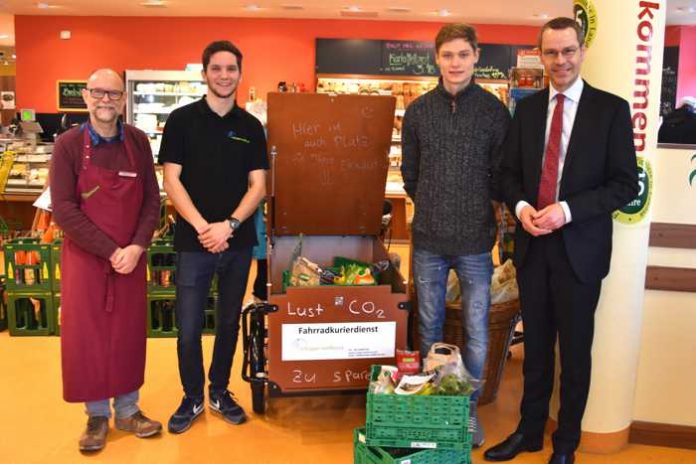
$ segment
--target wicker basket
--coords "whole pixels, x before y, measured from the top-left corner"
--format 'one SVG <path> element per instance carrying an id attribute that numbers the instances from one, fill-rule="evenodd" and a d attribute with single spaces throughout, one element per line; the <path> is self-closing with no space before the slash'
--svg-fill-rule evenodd
<path id="1" fill-rule="evenodd" d="M 507 354 L 515 327 L 519 319 L 519 300 L 513 300 L 505 303 L 491 305 L 489 320 L 489 342 L 483 376 L 485 382 L 478 404 L 486 404 L 494 401 L 497 395 Z M 463 353 L 465 349 L 466 341 L 463 331 L 460 304 L 447 304 L 443 335 L 445 343 L 450 343 L 459 346 Z M 415 291 L 411 298 L 413 302 L 413 310 L 411 314 L 411 331 L 414 349 L 418 349 L 420 343 L 418 331 L 418 305 Z"/>

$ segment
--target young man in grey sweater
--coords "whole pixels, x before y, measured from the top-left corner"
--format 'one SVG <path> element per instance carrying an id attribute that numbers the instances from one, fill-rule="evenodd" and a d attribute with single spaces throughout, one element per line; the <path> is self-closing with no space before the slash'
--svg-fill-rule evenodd
<path id="1" fill-rule="evenodd" d="M 413 102 L 405 112 L 402 135 L 403 161 L 401 169 L 406 192 L 416 204 L 412 230 L 414 275 L 418 299 L 420 346 L 420 353 L 424 358 L 434 342 L 442 341 L 445 315 L 445 295 L 449 270 L 454 269 L 460 282 L 462 298 L 462 319 L 467 342 L 463 357 L 465 367 L 474 378 L 481 379 L 488 343 L 488 321 L 492 267 L 491 252 L 495 238 L 495 216 L 491 200 L 498 199 L 495 175 L 501 160 L 501 148 L 510 120 L 509 112 L 500 101 L 475 83 L 473 75 L 480 51 L 475 28 L 465 24 L 449 24 L 440 29 L 435 41 L 437 62 L 441 75 L 438 86 Z M 474 447 L 480 446 L 485 439 L 476 411 L 478 392 L 472 395 L 470 425 L 474 433 Z"/>

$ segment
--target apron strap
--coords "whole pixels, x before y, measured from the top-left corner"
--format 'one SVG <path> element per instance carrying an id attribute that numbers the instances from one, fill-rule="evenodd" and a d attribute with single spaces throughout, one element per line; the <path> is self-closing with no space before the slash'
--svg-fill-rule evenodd
<path id="1" fill-rule="evenodd" d="M 115 305 L 115 280 L 116 276 L 114 272 L 109 272 L 107 275 L 106 296 L 105 299 L 105 309 L 107 313 L 112 313 Z"/>
<path id="2" fill-rule="evenodd" d="M 87 126 L 88 122 L 83 125 L 83 134 L 82 157 L 82 161 L 81 166 L 82 170 L 87 170 L 89 166 L 90 162 L 91 154 L 91 141 L 89 133 L 89 129 Z"/>

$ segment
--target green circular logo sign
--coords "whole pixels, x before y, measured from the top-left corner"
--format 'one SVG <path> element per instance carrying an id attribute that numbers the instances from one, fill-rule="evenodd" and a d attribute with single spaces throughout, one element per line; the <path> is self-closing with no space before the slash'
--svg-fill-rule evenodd
<path id="1" fill-rule="evenodd" d="M 648 160 L 644 158 L 638 157 L 637 162 L 639 170 L 638 169 L 639 190 L 638 194 L 635 198 L 622 208 L 613 213 L 613 219 L 624 224 L 636 224 L 643 220 L 648 213 L 652 195 L 653 185 L 653 177 L 652 168 Z"/>
<path id="2" fill-rule="evenodd" d="M 595 6 L 591 0 L 574 0 L 573 8 L 575 20 L 584 32 L 586 47 L 590 47 L 596 35 L 597 29 L 597 14 Z"/>

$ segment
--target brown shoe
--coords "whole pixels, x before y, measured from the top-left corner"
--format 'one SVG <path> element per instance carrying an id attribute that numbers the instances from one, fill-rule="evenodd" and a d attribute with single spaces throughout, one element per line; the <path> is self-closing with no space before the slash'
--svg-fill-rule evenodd
<path id="1" fill-rule="evenodd" d="M 106 443 L 106 438 L 109 426 L 109 418 L 102 416 L 96 416 L 88 418 L 87 427 L 79 441 L 79 450 L 85 452 L 91 452 L 98 451 L 104 448 Z"/>
<path id="2" fill-rule="evenodd" d="M 139 411 L 128 417 L 124 418 L 115 418 L 115 425 L 116 429 L 134 433 L 139 438 L 144 438 L 153 436 L 161 432 L 162 426 L 160 422 L 152 420 L 143 415 L 142 411 Z"/>

